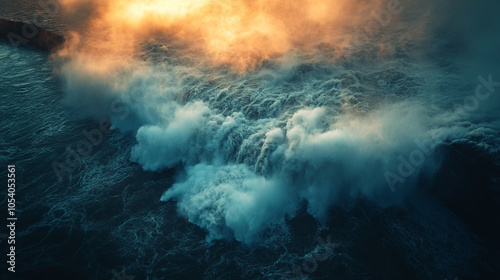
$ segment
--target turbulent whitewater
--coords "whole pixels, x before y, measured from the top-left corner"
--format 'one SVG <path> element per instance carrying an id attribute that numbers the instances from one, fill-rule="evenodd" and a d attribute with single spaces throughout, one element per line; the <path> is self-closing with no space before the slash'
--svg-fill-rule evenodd
<path id="1" fill-rule="evenodd" d="M 328 20 L 337 30 L 329 30 L 319 18 L 308 19 L 306 12 L 297 19 L 315 27 L 314 42 L 308 42 L 302 33 L 290 34 L 273 25 L 261 30 L 254 30 L 256 22 L 266 23 L 281 19 L 281 14 L 259 2 L 254 5 L 240 2 L 219 11 L 223 20 L 229 12 L 239 28 L 246 28 L 248 33 L 237 33 L 235 39 L 224 38 L 227 47 L 213 46 L 211 28 L 183 22 L 205 11 L 197 8 L 167 17 L 171 21 L 157 22 L 157 18 L 170 11 L 170 6 L 160 6 L 165 10 L 143 9 L 153 20 L 132 16 L 107 28 L 106 22 L 117 17 L 118 11 L 134 4 L 124 1 L 105 8 L 101 19 L 94 20 L 92 26 L 99 25 L 107 36 L 105 41 L 97 41 L 97 35 L 90 33 L 76 39 L 60 54 L 65 58 L 60 70 L 65 77 L 68 102 L 80 105 L 87 103 L 92 111 L 101 105 L 104 114 L 110 114 L 115 129 L 134 132 L 137 142 L 132 149 L 130 158 L 146 170 L 161 171 L 181 165 L 184 171 L 160 199 L 177 201 L 179 213 L 209 232 L 208 239 L 231 238 L 248 243 L 256 241 L 259 233 L 273 223 L 282 223 L 286 217 L 293 217 L 302 201 L 307 202 L 308 212 L 318 219 L 325 220 L 328 209 L 338 201 L 361 196 L 375 200 L 385 206 L 397 203 L 415 188 L 420 177 L 429 178 L 439 170 L 440 160 L 438 155 L 429 156 L 404 183 L 393 175 L 400 163 L 399 156 L 407 156 L 421 144 L 431 149 L 480 134 L 484 137 L 494 139 L 496 134 L 490 123 L 474 123 L 474 112 L 462 100 L 474 91 L 459 91 L 462 82 L 456 75 L 433 62 L 427 53 L 419 51 L 425 40 L 419 32 L 431 32 L 432 28 L 397 16 L 405 9 L 401 3 L 395 10 L 376 3 L 374 17 L 392 21 L 373 30 L 369 24 L 362 30 L 351 27 L 351 22 L 341 17 Z M 361 3 L 349 4 L 339 1 L 357 20 L 366 13 Z M 266 42 L 269 47 L 249 50 L 254 44 L 240 46 L 240 39 Z M 328 40 L 331 36 L 345 36 L 344 47 Z M 183 31 L 211 36 L 206 43 L 204 37 L 197 41 Z M 247 22 L 246 16 L 254 12 L 259 15 L 255 22 Z M 269 53 L 263 52 L 276 45 L 282 47 Z M 391 193 L 398 181 L 397 192 Z M 221 28 L 209 19 L 214 28 Z"/>
<path id="2" fill-rule="evenodd" d="M 318 280 L 340 275 L 348 279 L 367 279 L 378 268 L 378 273 L 415 279 L 440 279 L 475 270 L 478 265 L 469 263 L 480 253 L 475 238 L 468 230 L 467 201 L 454 198 L 476 192 L 475 183 L 488 190 L 498 188 L 499 95 L 498 59 L 486 33 L 496 29 L 491 24 L 480 33 L 462 26 L 456 18 L 475 5 L 462 3 L 452 6 L 449 1 L 414 3 L 410 1 L 297 1 L 293 5 L 283 1 L 170 1 L 84 1 L 62 1 L 62 12 L 84 20 L 74 31 L 67 27 L 65 47 L 50 58 L 64 93 L 60 102 L 81 116 L 98 120 L 109 117 L 112 123 L 111 142 L 76 170 L 60 175 L 73 186 L 73 199 L 55 204 L 65 213 L 79 213 L 77 205 L 100 201 L 95 193 L 108 191 L 125 210 L 109 220 L 118 227 L 109 230 L 110 236 L 126 243 L 119 251 L 131 256 L 139 255 L 134 271 L 145 268 L 152 278 L 180 279 L 187 270 L 171 256 L 193 262 L 191 252 L 197 252 L 197 279 L 255 278 L 278 279 L 294 264 L 314 253 L 314 238 L 328 231 L 342 246 L 328 265 L 319 264 Z M 100 231 L 101 211 L 80 218 L 85 232 Z M 160 201 L 188 223 L 177 223 L 171 210 L 152 211 L 142 199 Z M 386 269 L 375 258 L 366 257 L 367 252 L 379 252 L 394 265 Z M 389 249 L 366 236 L 392 244 Z M 134 211 L 146 215 L 147 227 L 142 220 Z M 105 191 L 95 186 L 103 184 L 112 188 Z M 186 237 L 184 227 L 194 225 Z M 478 175 L 485 181 L 475 181 Z"/>

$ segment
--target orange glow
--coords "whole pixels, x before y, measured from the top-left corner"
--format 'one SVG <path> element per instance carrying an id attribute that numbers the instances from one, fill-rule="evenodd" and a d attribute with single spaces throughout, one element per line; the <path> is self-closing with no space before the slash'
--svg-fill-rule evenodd
<path id="1" fill-rule="evenodd" d="M 119 0 L 113 2 L 113 7 L 108 16 L 113 20 L 117 20 L 121 22 L 125 22 L 137 24 L 149 18 L 154 18 L 166 20 L 168 22 L 184 17 L 191 13 L 195 13 L 198 9 L 207 4 L 210 0 L 175 0 L 171 1 L 153 0 L 146 1 L 140 0 Z"/>
<path id="2" fill-rule="evenodd" d="M 296 50 L 312 55 L 319 45 L 327 47 L 334 57 L 342 53 L 353 37 L 352 27 L 368 21 L 370 17 L 370 12 L 380 10 L 382 1 L 356 0 L 232 0 L 172 0 L 168 1 L 156 0 L 110 0 L 108 1 L 95 1 L 96 13 L 78 51 L 113 57 L 115 55 L 132 57 L 138 53 L 138 44 L 160 34 L 184 47 L 181 51 L 187 55 L 191 52 L 196 52 L 195 56 L 208 63 L 230 65 L 233 69 L 242 71 L 257 67 L 266 59 L 282 55 L 290 51 Z M 63 4 L 70 10 L 82 0 L 66 0 Z"/>

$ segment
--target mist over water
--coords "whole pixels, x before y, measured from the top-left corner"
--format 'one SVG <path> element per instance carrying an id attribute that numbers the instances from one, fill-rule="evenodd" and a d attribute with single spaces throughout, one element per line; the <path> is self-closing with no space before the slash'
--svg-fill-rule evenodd
<path id="1" fill-rule="evenodd" d="M 77 28 L 64 27 L 67 44 L 50 59 L 64 92 L 61 103 L 78 114 L 76 118 L 111 119 L 114 132 L 109 143 L 83 167 L 64 177 L 84 186 L 52 209 L 42 226 L 48 226 L 50 217 L 76 214 L 79 203 L 97 204 L 96 185 L 111 186 L 104 193 L 118 199 L 126 213 L 104 214 L 116 228 L 110 229 L 106 244 L 115 238 L 129 244 L 119 250 L 138 257 L 148 272 L 160 277 L 160 270 L 177 280 L 187 273 L 180 263 L 173 270 L 171 256 L 185 261 L 202 263 L 204 272 L 193 271 L 193 279 L 281 278 L 290 264 L 299 264 L 317 246 L 304 237 L 324 235 L 325 231 L 336 233 L 333 240 L 343 240 L 342 248 L 313 274 L 315 280 L 341 275 L 349 279 L 366 279 L 372 271 L 410 279 L 437 279 L 462 273 L 477 277 L 475 263 L 471 260 L 479 254 L 477 238 L 496 244 L 495 231 L 483 229 L 498 216 L 494 206 L 482 213 L 475 204 L 489 203 L 498 198 L 499 84 L 497 45 L 500 41 L 500 26 L 494 20 L 499 4 L 494 1 L 399 1 L 300 1 L 293 5 L 282 1 L 171 1 L 170 6 L 161 1 L 91 1 L 61 0 L 61 14 L 78 19 Z M 96 233 L 100 224 L 91 221 L 103 213 L 89 211 L 88 217 L 80 217 L 86 232 Z M 367 252 L 378 251 L 395 267 L 380 262 Z M 187 225 L 175 224 L 174 215 L 184 218 Z M 473 222 L 479 211 L 486 221 Z M 300 245 L 289 250 L 291 240 Z M 198 234 L 206 241 L 196 243 Z M 478 198 L 471 203 L 466 197 Z"/>
<path id="2" fill-rule="evenodd" d="M 438 153 L 426 157 L 410 177 L 398 186 L 396 192 L 391 192 L 393 177 L 383 176 L 388 171 L 398 174 L 399 156 L 407 156 L 421 145 L 431 150 L 479 134 L 483 137 L 496 138 L 496 123 L 489 121 L 474 122 L 478 117 L 463 108 L 463 98 L 474 93 L 468 85 L 477 81 L 466 81 L 433 61 L 422 47 L 435 44 L 433 34 L 447 23 L 430 9 L 439 5 L 412 10 L 401 1 L 397 14 L 391 14 L 386 6 L 381 4 L 370 14 L 358 3 L 349 5 L 349 13 L 362 24 L 357 33 L 341 18 L 336 19 L 339 36 L 350 37 L 343 52 L 335 43 L 317 44 L 315 54 L 311 55 L 311 46 L 305 49 L 290 39 L 287 47 L 270 56 L 257 49 L 256 57 L 249 58 L 251 68 L 241 71 L 241 60 L 234 65 L 221 61 L 206 60 L 205 55 L 235 57 L 248 54 L 251 45 L 233 50 L 197 50 L 191 37 L 180 37 L 168 29 L 155 31 L 157 36 L 132 33 L 134 45 L 116 38 L 120 30 L 113 27 L 108 41 L 97 40 L 91 35 L 85 35 L 77 41 L 81 46 L 70 46 L 61 52 L 65 59 L 60 68 L 66 84 L 67 99 L 70 104 L 89 104 L 88 109 L 103 114 L 110 114 L 115 128 L 135 133 L 137 142 L 132 149 L 130 159 L 150 171 L 160 171 L 181 165 L 184 170 L 173 186 L 164 193 L 161 201 L 176 200 L 179 214 L 188 217 L 191 222 L 209 231 L 207 239 L 232 238 L 249 244 L 258 240 L 259 233 L 269 225 L 294 216 L 302 201 L 307 201 L 308 212 L 320 220 L 326 220 L 329 207 L 340 201 L 364 196 L 384 206 L 398 204 L 417 187 L 419 178 L 430 178 L 440 169 L 441 159 Z M 155 29 L 158 23 L 129 17 L 129 21 L 141 28 Z M 110 6 L 93 25 L 102 24 L 121 7 Z M 182 20 L 171 15 L 169 24 L 184 27 Z M 364 25 L 362 19 L 379 25 L 377 36 L 373 36 L 372 24 Z M 321 25 L 314 36 L 325 39 L 331 32 L 322 33 Z M 453 54 L 440 60 L 450 64 L 456 58 Z M 368 40 L 357 40 L 352 35 L 361 32 Z M 255 28 L 251 22 L 246 22 L 239 28 Z M 457 64 L 455 71 L 468 71 Z M 449 3 L 440 9 L 454 9 Z M 280 16 L 264 13 L 269 19 Z M 432 26 L 433 21 L 440 24 L 437 28 Z M 93 49 L 105 49 L 94 53 Z"/>

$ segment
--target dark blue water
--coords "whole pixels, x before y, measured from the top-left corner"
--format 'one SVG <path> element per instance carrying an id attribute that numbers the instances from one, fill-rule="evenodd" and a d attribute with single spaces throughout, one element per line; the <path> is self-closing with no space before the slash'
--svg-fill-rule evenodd
<path id="1" fill-rule="evenodd" d="M 496 262 L 488 244 L 462 220 L 438 201 L 418 193 L 409 202 L 409 207 L 382 208 L 362 199 L 334 206 L 327 222 L 321 225 L 303 209 L 286 223 L 287 228 L 270 227 L 259 244 L 248 246 L 230 239 L 207 242 L 203 230 L 177 215 L 175 201 L 160 202 L 159 198 L 166 187 L 174 182 L 176 170 L 155 173 L 142 171 L 138 164 L 130 162 L 129 157 L 134 138 L 131 134 L 114 132 L 104 137 L 103 141 L 69 173 L 63 182 L 59 181 L 51 165 L 55 161 L 64 162 L 68 147 L 85 138 L 81 131 L 99 128 L 99 119 L 84 118 L 64 104 L 61 80 L 53 72 L 53 61 L 47 54 L 28 48 L 18 49 L 16 54 L 6 57 L 12 50 L 8 44 L 0 44 L 1 84 L 1 155 L 3 165 L 15 164 L 17 177 L 16 206 L 18 212 L 16 274 L 15 278 L 2 271 L 2 279 L 117 279 L 131 274 L 138 279 L 297 279 L 291 271 L 318 252 L 319 236 L 325 241 L 329 235 L 335 248 L 325 260 L 306 266 L 312 279 L 445 279 L 460 275 L 466 279 L 493 279 Z M 6 251 L 6 243 L 2 242 L 2 256 Z M 0 207 L 7 208 L 4 198 Z"/>
<path id="2" fill-rule="evenodd" d="M 124 72 L 123 90 L 111 87 L 116 81 L 93 76 L 84 63 L 71 63 L 29 47 L 15 49 L 7 42 L 0 41 L 0 138 L 1 178 L 5 178 L 7 164 L 16 164 L 16 274 L 7 273 L 7 240 L 0 242 L 1 279 L 130 279 L 268 279 L 500 279 L 500 179 L 498 91 L 475 111 L 463 113 L 463 101 L 478 85 L 477 75 L 498 79 L 495 55 L 490 55 L 493 29 L 484 18 L 482 32 L 467 31 L 468 36 L 457 36 L 453 28 L 438 30 L 426 48 L 399 41 L 393 59 L 379 60 L 370 48 L 361 47 L 353 56 L 335 63 L 293 57 L 293 63 L 284 66 L 280 60 L 265 61 L 261 69 L 238 76 L 221 69 L 196 69 L 173 43 L 169 52 L 163 52 L 164 39 L 152 38 L 141 46 L 143 52 L 132 72 Z M 384 180 L 383 171 L 397 172 L 399 154 L 406 157 L 415 149 L 414 139 L 427 140 L 437 138 L 436 150 L 408 180 L 391 191 Z M 33 3 L 11 6 L 2 13 L 18 18 L 40 9 Z M 85 141 L 95 141 L 82 156 L 72 157 Z M 129 111 L 126 117 L 112 104 L 116 97 Z M 468 8 L 464 3 L 446 17 L 452 19 Z M 7 188 L 3 188 L 0 209 L 7 210 Z M 111 118 L 114 130 L 108 134 L 101 125 Z M 66 30 L 56 22 L 50 21 L 52 30 Z M 464 31 L 462 23 L 455 20 L 454 28 Z M 482 15 L 481 8 L 475 7 L 473 15 Z M 395 106 L 380 106 L 389 99 Z"/>

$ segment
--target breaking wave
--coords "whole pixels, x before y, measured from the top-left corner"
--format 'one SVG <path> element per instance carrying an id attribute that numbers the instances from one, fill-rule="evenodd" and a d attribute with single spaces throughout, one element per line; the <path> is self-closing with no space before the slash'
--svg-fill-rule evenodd
<path id="1" fill-rule="evenodd" d="M 470 73 L 450 62 L 457 58 L 451 53 L 436 61 L 437 51 L 421 52 L 422 46 L 433 44 L 426 35 L 411 37 L 424 29 L 419 19 L 394 17 L 390 25 L 379 31 L 378 36 L 358 43 L 349 42 L 348 52 L 339 51 L 334 42 L 320 42 L 312 49 L 291 45 L 268 54 L 258 46 L 248 68 L 247 59 L 239 60 L 235 69 L 226 58 L 214 61 L 206 56 L 219 58 L 228 48 L 207 51 L 192 45 L 194 41 L 161 29 L 151 23 L 156 36 L 136 37 L 117 52 L 112 50 L 124 42 L 116 39 L 115 29 L 107 42 L 95 41 L 100 35 L 76 36 L 59 55 L 59 70 L 65 80 L 66 103 L 78 105 L 93 116 L 111 115 L 113 127 L 121 131 L 135 133 L 136 142 L 131 151 L 130 159 L 149 171 L 161 171 L 181 167 L 175 182 L 161 197 L 162 201 L 176 200 L 179 214 L 208 232 L 207 240 L 230 238 L 249 244 L 257 242 L 264 229 L 294 216 L 305 201 L 308 212 L 322 222 L 328 218 L 328 210 L 337 203 L 360 197 L 367 198 L 384 206 L 399 204 L 440 171 L 444 156 L 441 148 L 459 142 L 467 142 L 488 153 L 495 154 L 498 128 L 494 104 L 499 104 L 496 96 L 489 94 L 487 84 L 492 84 L 490 73 L 475 73 L 480 79 L 465 79 Z M 342 29 L 341 35 L 355 31 L 351 25 Z M 473 91 L 480 85 L 484 86 L 480 95 Z M 248 55 L 249 50 L 244 48 L 239 54 Z"/>

